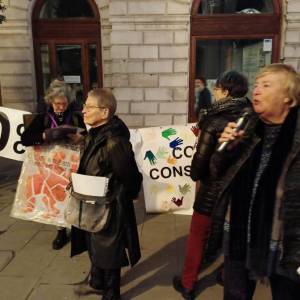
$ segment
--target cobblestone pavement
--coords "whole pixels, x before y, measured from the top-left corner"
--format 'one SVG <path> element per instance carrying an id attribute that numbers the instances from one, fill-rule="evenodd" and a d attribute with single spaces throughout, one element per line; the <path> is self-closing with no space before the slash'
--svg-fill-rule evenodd
<path id="1" fill-rule="evenodd" d="M 15 219 L 9 216 L 15 192 L 17 178 L 20 170 L 20 163 L 6 160 L 0 158 L 0 287 L 0 300 L 7 300 L 95 300 L 100 298 L 94 295 L 79 298 L 73 294 L 73 284 L 84 279 L 89 271 L 89 262 L 86 254 L 73 258 L 69 258 L 70 248 L 69 244 L 59 251 L 52 250 L 51 243 L 55 235 L 56 228 L 52 226 Z M 179 273 L 182 267 L 186 237 L 189 229 L 190 216 L 167 214 L 146 214 L 142 197 L 135 204 L 142 251 L 142 258 L 138 265 L 132 269 L 124 268 L 122 272 L 122 299 L 149 300 L 176 300 L 183 299 L 173 289 L 171 284 L 172 276 Z M 197 300 L 215 300 L 222 299 L 222 287 L 216 284 L 212 279 L 213 275 L 208 275 L 219 265 L 217 263 L 204 273 L 199 274 L 201 278 L 205 276 L 205 280 L 199 281 Z M 256 292 L 255 300 L 267 300 L 271 299 L 268 288 L 259 286 Z"/>

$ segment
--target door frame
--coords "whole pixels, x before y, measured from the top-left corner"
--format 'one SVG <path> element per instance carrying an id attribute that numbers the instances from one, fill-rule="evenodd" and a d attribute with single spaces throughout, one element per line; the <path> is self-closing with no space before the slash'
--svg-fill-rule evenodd
<path id="1" fill-rule="evenodd" d="M 32 22 L 33 44 L 34 55 L 36 76 L 36 80 L 38 99 L 44 96 L 42 68 L 40 45 L 47 44 L 49 48 L 49 61 L 50 73 L 54 78 L 58 76 L 57 71 L 55 45 L 59 44 L 70 45 L 81 45 L 81 65 L 83 66 L 82 71 L 83 93 L 85 98 L 89 90 L 90 82 L 89 73 L 88 44 L 96 44 L 97 72 L 98 86 L 103 87 L 103 82 L 101 36 L 101 27 L 99 10 L 96 4 L 93 0 L 86 0 L 89 4 L 95 17 L 89 18 L 78 18 L 56 19 L 39 19 L 40 11 L 44 3 L 44 0 L 37 0 L 33 9 L 32 16 Z"/>
<path id="2" fill-rule="evenodd" d="M 194 94 L 195 65 L 196 61 L 196 40 L 239 40 L 272 39 L 272 63 L 280 61 L 280 38 L 282 19 L 281 21 L 282 8 L 280 0 L 273 0 L 274 13 L 265 13 L 252 15 L 242 14 L 225 14 L 199 15 L 198 10 L 202 0 L 194 0 L 192 5 L 190 22 L 191 26 L 190 43 L 189 85 L 188 118 L 189 122 L 195 122 L 194 107 L 194 103 L 195 99 Z"/>

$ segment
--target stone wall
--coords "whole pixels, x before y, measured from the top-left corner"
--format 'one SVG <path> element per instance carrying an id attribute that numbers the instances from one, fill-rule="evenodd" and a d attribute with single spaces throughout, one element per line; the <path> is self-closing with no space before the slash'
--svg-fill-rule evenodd
<path id="1" fill-rule="evenodd" d="M 192 0 L 95 0 L 100 10 L 104 87 L 112 87 L 118 100 L 118 113 L 126 122 L 129 126 L 136 127 L 179 124 L 187 122 L 188 96 L 188 88 L 190 9 Z M 36 90 L 31 30 L 31 15 L 35 0 L 5 0 L 7 21 L 0 26 L 0 80 L 2 88 L 2 102 L 4 106 L 33 111 L 36 101 Z M 300 69 L 300 0 L 283 0 L 284 12 L 283 16 L 281 60 L 293 65 L 296 69 Z"/>
<path id="2" fill-rule="evenodd" d="M 284 62 L 289 64 L 299 71 L 300 71 L 300 0 L 287 0 L 283 2 L 285 2 L 284 22 L 283 21 L 284 26 L 283 29 L 282 42 L 283 48 L 282 55 L 282 59 Z"/>
<path id="3" fill-rule="evenodd" d="M 0 77 L 2 97 L 2 105 L 4 106 L 23 110 L 34 111 L 36 104 L 36 87 L 34 63 L 32 35 L 31 20 L 32 11 L 34 6 L 35 0 L 4 0 L 4 4 L 8 9 L 4 12 L 8 21 L 0 25 Z M 101 14 L 103 57 L 104 62 L 111 59 L 109 53 L 110 46 L 110 36 L 111 28 L 108 15 L 109 10 L 108 6 L 109 0 L 99 0 L 95 1 L 99 8 Z"/>
<path id="4" fill-rule="evenodd" d="M 8 8 L 5 12 L 7 21 L 0 25 L 0 77 L 2 97 L 2 102 L 3 106 L 26 110 L 33 110 L 33 100 L 35 97 L 35 90 L 34 71 L 31 36 L 31 30 L 28 22 L 27 13 L 29 1 L 27 0 L 4 0 L 4 5 Z"/>
<path id="5" fill-rule="evenodd" d="M 186 123 L 187 105 L 189 38 L 189 22 L 190 0 L 166 1 L 159 0 L 141 1 L 122 1 L 96 0 L 101 16 L 101 30 L 104 82 L 104 86 L 113 88 L 119 102 L 118 113 L 122 116 L 129 126 L 145 126 Z M 8 21 L 0 27 L 0 79 L 2 87 L 3 106 L 33 111 L 36 101 L 36 91 L 30 20 L 34 1 L 24 0 L 6 0 L 7 9 L 6 14 Z"/>
<path id="6" fill-rule="evenodd" d="M 114 92 L 119 102 L 118 112 L 128 125 L 140 127 L 185 123 L 187 118 L 189 35 L 190 0 L 170 1 L 157 0 L 139 1 L 129 0 L 125 1 L 117 0 L 110 2 L 109 11 L 109 19 L 112 27 L 111 38 L 111 76 L 106 76 L 108 84 L 114 88 Z"/>

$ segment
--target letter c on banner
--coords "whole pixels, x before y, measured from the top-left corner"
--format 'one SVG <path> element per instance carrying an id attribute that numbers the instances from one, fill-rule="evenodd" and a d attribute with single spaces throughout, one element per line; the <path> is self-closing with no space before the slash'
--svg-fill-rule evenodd
<path id="1" fill-rule="evenodd" d="M 192 156 L 193 151 L 193 147 L 191 146 L 186 146 L 184 149 L 184 155 L 189 158 L 193 157 Z M 190 154 L 186 153 L 189 152 L 186 150 L 190 150 Z"/>
<path id="2" fill-rule="evenodd" d="M 10 124 L 8 118 L 6 114 L 2 112 L 0 112 L 0 120 L 1 128 L 0 145 L 0 151 L 2 151 L 6 146 L 9 139 L 10 131 Z"/>
<path id="3" fill-rule="evenodd" d="M 150 177 L 154 180 L 158 179 L 159 177 L 159 175 L 155 176 L 154 175 L 153 173 L 154 171 L 159 172 L 159 170 L 155 168 L 154 168 L 150 170 Z"/>
<path id="4" fill-rule="evenodd" d="M 13 148 L 15 152 L 19 154 L 23 154 L 25 151 L 24 147 L 21 142 L 22 141 L 18 141 L 14 143 Z M 22 133 L 22 132 L 24 129 L 24 124 L 19 124 L 17 127 L 17 133 L 20 137 Z M 21 149 L 17 148 L 20 146 L 21 146 Z"/>
<path id="5" fill-rule="evenodd" d="M 179 151 L 183 150 L 179 147 L 175 147 L 177 148 L 173 148 L 172 154 L 174 158 L 179 159 L 182 157 L 182 154 L 176 155 L 176 151 L 179 150 Z"/>

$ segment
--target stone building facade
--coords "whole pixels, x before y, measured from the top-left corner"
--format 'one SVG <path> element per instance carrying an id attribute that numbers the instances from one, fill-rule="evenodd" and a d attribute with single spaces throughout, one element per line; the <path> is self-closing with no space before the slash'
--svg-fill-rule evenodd
<path id="1" fill-rule="evenodd" d="M 138 127 L 177 124 L 183 124 L 187 122 L 188 103 L 190 40 L 190 17 L 192 0 L 95 0 L 99 8 L 101 20 L 102 58 L 103 72 L 103 86 L 112 88 L 118 100 L 118 113 L 130 127 Z M 6 13 L 7 22 L 0 25 L 0 77 L 2 100 L 2 106 L 25 110 L 34 111 L 36 103 L 36 77 L 34 63 L 31 16 L 35 0 L 3 0 L 7 8 Z M 282 28 L 280 56 L 282 61 L 293 65 L 296 69 L 300 69 L 300 0 L 283 0 Z"/>

